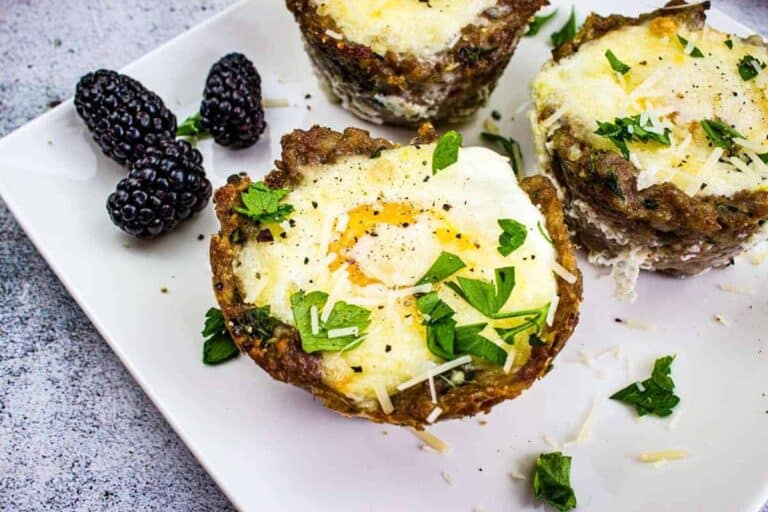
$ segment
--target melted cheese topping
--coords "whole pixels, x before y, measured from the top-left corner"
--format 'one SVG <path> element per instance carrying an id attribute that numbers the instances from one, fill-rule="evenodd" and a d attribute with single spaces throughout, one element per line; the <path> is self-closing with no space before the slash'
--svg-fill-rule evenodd
<path id="1" fill-rule="evenodd" d="M 383 152 L 379 158 L 350 157 L 333 165 L 304 168 L 304 184 L 291 192 L 285 201 L 295 207 L 293 227 L 275 227 L 274 243 L 247 242 L 235 259 L 233 270 L 241 281 L 247 303 L 272 306 L 272 314 L 288 324 L 295 324 L 289 298 L 297 291 L 322 291 L 330 294 L 329 302 L 343 301 L 370 309 L 372 322 L 361 346 L 343 353 L 329 352 L 322 355 L 324 381 L 331 387 L 364 404 L 378 408 L 377 395 L 397 393 L 397 386 L 441 363 L 427 348 L 422 316 L 415 304 L 413 287 L 444 250 L 459 256 L 468 266 L 454 275 L 493 280 L 495 268 L 515 266 L 516 286 L 502 312 L 539 308 L 550 302 L 557 289 L 553 265 L 556 260 L 554 248 L 539 233 L 537 225 L 546 221 L 519 186 L 507 159 L 485 148 L 461 148 L 458 162 L 433 177 L 431 166 L 434 145 L 409 146 Z M 514 219 L 529 228 L 525 245 L 505 258 L 498 251 L 500 230 L 497 220 L 505 218 Z M 484 317 L 440 282 L 434 289 L 456 313 L 454 318 L 460 326 L 488 322 Z M 517 343 L 515 369 L 523 365 L 531 353 L 526 343 Z M 507 350 L 514 348 L 502 342 L 490 324 L 481 334 Z M 509 327 L 519 324 L 519 319 L 496 321 L 495 326 Z"/>
<path id="2" fill-rule="evenodd" d="M 768 71 L 761 69 L 756 78 L 744 82 L 739 73 L 739 62 L 746 54 L 768 64 L 768 50 L 710 28 L 694 33 L 671 18 L 662 17 L 641 26 L 621 28 L 585 45 L 575 54 L 559 62 L 548 64 L 533 83 L 534 99 L 538 113 L 548 108 L 562 116 L 551 126 L 535 126 L 536 132 L 550 133 L 564 123 L 570 124 L 578 136 L 599 149 L 618 151 L 610 141 L 594 133 L 598 126 L 596 121 L 611 122 L 618 118 L 640 115 L 648 118 L 662 133 L 665 127 L 671 129 L 671 148 L 655 143 L 629 143 L 632 161 L 641 171 L 637 181 L 640 189 L 664 182 L 671 182 L 690 195 L 703 194 L 731 195 L 742 190 L 753 190 L 768 183 L 768 166 L 747 156 L 749 152 L 758 154 L 768 152 Z M 715 153 L 700 124 L 702 120 L 720 119 L 736 128 L 746 139 L 737 148 L 742 161 L 735 163 L 726 155 Z M 609 50 L 632 69 L 622 76 L 613 71 L 605 54 Z M 695 58 L 688 55 L 678 39 L 678 33 L 703 52 L 705 58 Z M 724 41 L 733 40 L 733 50 Z"/>
<path id="3" fill-rule="evenodd" d="M 312 0 L 320 15 L 326 15 L 332 18 L 348 40 L 372 48 L 374 52 L 383 55 L 389 51 L 402 54 L 410 54 L 427 58 L 450 48 L 457 42 L 463 28 L 471 24 L 481 23 L 480 14 L 497 3 L 497 0 L 431 0 L 427 2 L 415 0 Z"/>

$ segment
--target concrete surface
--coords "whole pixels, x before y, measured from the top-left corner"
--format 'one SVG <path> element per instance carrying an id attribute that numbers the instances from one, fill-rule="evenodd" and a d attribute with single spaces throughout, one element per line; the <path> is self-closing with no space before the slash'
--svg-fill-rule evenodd
<path id="1" fill-rule="evenodd" d="M 162 418 L 60 284 L 0 200 L 0 511 L 154 511 L 231 511 L 230 504 Z M 0 137 L 45 111 L 50 105 L 70 96 L 79 76 L 97 67 L 118 68 L 230 4 L 230 0 L 25 0 L 0 0 Z M 763 33 L 768 32 L 768 0 L 722 0 L 713 3 Z"/>

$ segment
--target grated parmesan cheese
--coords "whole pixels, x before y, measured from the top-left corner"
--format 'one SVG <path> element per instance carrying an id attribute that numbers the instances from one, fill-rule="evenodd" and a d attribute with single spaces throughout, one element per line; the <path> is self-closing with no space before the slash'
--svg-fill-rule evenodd
<path id="1" fill-rule="evenodd" d="M 549 446 L 554 450 L 559 451 L 561 450 L 561 447 L 553 438 L 546 434 L 543 434 L 543 438 L 545 442 Z"/>
<path id="2" fill-rule="evenodd" d="M 310 309 L 311 332 L 315 337 L 319 332 L 319 328 L 320 330 L 319 324 L 318 311 L 317 307 L 313 305 Z"/>
<path id="3" fill-rule="evenodd" d="M 339 40 L 343 39 L 343 35 L 337 32 L 330 29 L 325 30 L 325 34 L 334 39 Z"/>
<path id="4" fill-rule="evenodd" d="M 602 400 L 601 398 L 596 396 L 586 418 L 581 427 L 575 439 L 571 441 L 564 443 L 564 447 L 579 445 L 585 442 L 589 438 L 596 415 Z"/>
<path id="5" fill-rule="evenodd" d="M 429 389 L 432 403 L 437 405 L 437 396 L 436 392 L 434 376 L 430 376 L 428 381 L 429 383 Z"/>
<path id="6" fill-rule="evenodd" d="M 515 473 L 512 472 L 508 473 L 509 478 L 514 479 L 512 480 L 517 480 L 524 481 L 528 479 L 523 475 L 519 473 Z"/>
<path id="7" fill-rule="evenodd" d="M 567 111 L 567 106 L 562 106 L 549 117 L 544 120 L 541 124 L 544 129 L 549 128 L 559 121 Z"/>
<path id="8" fill-rule="evenodd" d="M 551 327 L 553 325 L 556 312 L 559 305 L 560 298 L 559 295 L 555 295 L 552 300 L 547 314 L 546 321 L 547 325 Z"/>
<path id="9" fill-rule="evenodd" d="M 717 314 L 714 317 L 715 321 L 728 328 L 731 324 L 731 322 L 726 318 L 723 315 Z"/>
<path id="10" fill-rule="evenodd" d="M 435 422 L 443 412 L 441 408 L 439 407 L 435 407 L 426 418 L 427 423 L 431 424 Z"/>
<path id="11" fill-rule="evenodd" d="M 413 429 L 411 429 L 414 435 L 420 439 L 423 442 L 430 448 L 441 454 L 449 454 L 451 451 L 450 447 L 443 441 L 434 435 L 426 431 L 420 431 Z"/>
<path id="12" fill-rule="evenodd" d="M 385 386 L 381 384 L 376 384 L 372 387 L 380 404 L 383 413 L 389 415 L 395 410 Z"/>
<path id="13" fill-rule="evenodd" d="M 719 287 L 722 291 L 740 295 L 750 296 L 754 294 L 754 290 L 733 285 L 727 284 L 720 284 Z"/>
<path id="14" fill-rule="evenodd" d="M 441 472 L 441 476 L 446 483 L 450 486 L 451 485 L 453 485 L 453 481 L 451 476 L 447 473 L 445 472 Z"/>
<path id="15" fill-rule="evenodd" d="M 262 106 L 265 108 L 281 108 L 290 107 L 290 101 L 286 99 L 271 99 L 267 98 L 267 99 L 262 100 Z"/>
<path id="16" fill-rule="evenodd" d="M 578 277 L 572 273 L 555 260 L 553 263 L 553 272 L 567 282 L 567 283 L 572 284 L 576 283 Z"/>
<path id="17" fill-rule="evenodd" d="M 428 370 L 424 373 L 413 378 L 397 386 L 397 391 L 403 391 L 421 383 L 429 379 L 430 378 L 471 362 L 471 356 L 466 355 Z"/>
<path id="18" fill-rule="evenodd" d="M 332 329 L 328 331 L 328 338 L 333 339 L 345 337 L 350 336 L 358 336 L 360 330 L 355 325 L 351 327 L 341 328 L 336 329 Z"/>
<path id="19" fill-rule="evenodd" d="M 495 121 L 489 118 L 485 120 L 484 124 L 484 128 L 486 132 L 496 135 L 500 132 L 499 128 Z"/>
<path id="20" fill-rule="evenodd" d="M 677 460 L 685 458 L 689 455 L 685 450 L 667 450 L 663 451 L 642 453 L 637 456 L 638 461 L 646 463 L 655 463 L 663 460 L 666 461 Z"/>
<path id="21" fill-rule="evenodd" d="M 512 349 L 508 350 L 503 369 L 504 373 L 509 374 L 511 371 L 515 360 L 516 352 L 513 347 Z"/>

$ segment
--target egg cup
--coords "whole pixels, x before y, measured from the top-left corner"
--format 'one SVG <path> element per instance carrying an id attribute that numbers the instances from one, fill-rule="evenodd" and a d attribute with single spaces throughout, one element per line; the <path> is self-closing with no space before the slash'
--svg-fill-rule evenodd
<path id="1" fill-rule="evenodd" d="M 392 337 L 364 362 L 356 361 L 354 351 L 335 353 L 306 353 L 297 327 L 288 317 L 273 321 L 264 333 L 266 315 L 278 313 L 254 302 L 252 287 L 264 287 L 263 279 L 285 280 L 288 284 L 299 273 L 326 265 L 335 272 L 341 270 L 335 256 L 314 255 L 315 244 L 308 244 L 305 261 L 268 271 L 264 259 L 254 266 L 246 251 L 286 250 L 307 241 L 297 230 L 320 213 L 302 219 L 298 202 L 296 219 L 267 227 L 241 214 L 243 193 L 253 184 L 247 176 L 234 176 L 215 194 L 216 212 L 222 228 L 211 241 L 211 262 L 216 296 L 236 345 L 274 378 L 310 391 L 324 406 L 346 416 L 363 417 L 375 422 L 409 426 L 421 429 L 432 422 L 484 413 L 503 400 L 515 398 L 551 369 L 553 359 L 563 347 L 577 323 L 583 285 L 563 217 L 562 207 L 549 180 L 543 177 L 524 178 L 513 196 L 527 203 L 526 210 L 544 220 L 528 229 L 531 240 L 518 251 L 517 286 L 524 286 L 526 268 L 534 268 L 534 247 L 545 248 L 557 268 L 547 267 L 544 277 L 556 293 L 544 316 L 523 318 L 539 335 L 514 342 L 516 349 L 507 354 L 507 369 L 470 355 L 447 362 L 425 362 L 434 375 L 390 392 L 377 391 L 377 398 L 362 400 L 340 390 L 337 378 L 332 386 L 328 372 L 331 367 L 348 371 L 347 380 L 360 376 L 407 349 L 418 355 L 426 350 Z M 383 169 L 407 155 L 418 185 L 432 184 L 438 179 L 419 155 L 432 153 L 435 134 L 431 126 L 422 127 L 415 146 L 399 147 L 389 141 L 373 138 L 364 130 L 349 128 L 342 133 L 316 126 L 307 131 L 296 130 L 282 138 L 283 155 L 265 181 L 269 189 L 310 190 L 318 186 L 318 166 L 349 165 L 348 173 L 365 173 L 364 166 L 381 165 Z M 372 212 L 373 224 L 360 225 L 372 217 L 345 217 L 342 226 L 337 219 L 333 238 L 325 240 L 330 252 L 350 230 L 364 230 L 370 241 L 385 235 L 386 222 L 395 230 L 409 229 L 407 221 L 386 219 L 386 207 Z M 428 291 L 421 285 L 407 292 L 397 284 L 389 292 L 399 306 L 413 308 L 413 302 Z M 430 317 L 408 313 L 402 316 L 385 314 L 381 321 L 408 322 L 407 329 L 423 329 Z M 481 249 L 466 236 L 434 232 L 435 236 L 449 244 L 475 244 L 468 252 Z M 489 155 L 515 183 L 515 179 L 503 158 L 484 148 L 473 148 L 469 154 Z M 359 191 L 360 203 L 376 199 L 377 177 L 361 175 L 361 183 L 368 183 L 374 194 L 369 200 L 365 190 Z M 344 264 L 350 280 L 360 279 L 361 268 L 353 268 L 360 262 L 348 255 Z M 414 256 L 406 256 L 407 266 L 394 262 L 394 272 L 418 272 L 406 267 L 419 265 Z M 369 326 L 367 344 L 383 343 L 375 337 L 376 325 Z M 436 218 L 451 210 L 451 205 L 435 205 Z M 319 212 L 331 205 L 313 200 L 312 207 Z M 498 259 L 495 238 L 486 249 Z M 447 287 L 441 290 L 442 298 L 449 300 Z M 378 307 L 371 305 L 371 310 L 383 309 L 385 301 Z M 334 273 L 330 283 L 340 283 Z M 532 293 L 539 287 L 530 282 Z M 315 311 L 315 333 L 319 321 Z M 340 172 L 335 179 L 347 179 Z M 304 178 L 309 171 L 314 179 Z M 406 358 L 400 365 L 412 363 Z M 413 298 L 402 298 L 413 292 Z M 360 243 L 356 234 L 353 243 Z"/>
<path id="2" fill-rule="evenodd" d="M 487 102 L 534 13 L 547 4 L 547 0 L 505 0 L 491 1 L 467 20 L 465 25 L 456 27 L 456 33 L 442 38 L 436 46 L 425 52 L 407 43 L 421 34 L 437 30 L 449 20 L 431 14 L 441 11 L 443 0 L 432 2 L 412 2 L 413 14 L 408 21 L 399 19 L 374 25 L 374 18 L 389 16 L 390 12 L 372 13 L 363 8 L 356 11 L 342 23 L 339 14 L 316 0 L 287 0 L 287 5 L 299 24 L 309 56 L 326 89 L 348 110 L 366 121 L 415 127 L 424 121 L 458 123 L 465 121 Z M 415 22 L 412 30 L 396 38 L 392 33 L 392 26 L 398 26 Z M 338 11 L 347 13 L 354 8 L 342 6 Z M 359 29 L 358 24 L 368 24 L 364 29 Z M 343 0 L 328 4 L 345 4 Z"/>
<path id="3" fill-rule="evenodd" d="M 765 100 L 766 73 L 760 64 L 745 69 L 743 57 L 750 54 L 760 61 L 768 61 L 765 43 L 759 38 L 744 39 L 704 27 L 709 2 L 693 4 L 673 2 L 663 8 L 636 18 L 590 15 L 575 39 L 554 51 L 554 58 L 534 81 L 532 122 L 542 171 L 556 182 L 566 207 L 566 219 L 595 264 L 612 266 L 619 296 L 634 299 L 634 283 L 641 269 L 683 277 L 732 264 L 736 256 L 768 236 L 763 226 L 768 217 L 768 173 L 766 139 L 768 131 L 768 104 Z"/>

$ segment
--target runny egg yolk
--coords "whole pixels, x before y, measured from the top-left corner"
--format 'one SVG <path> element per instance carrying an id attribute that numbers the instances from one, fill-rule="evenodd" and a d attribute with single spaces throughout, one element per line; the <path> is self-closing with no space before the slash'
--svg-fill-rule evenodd
<path id="1" fill-rule="evenodd" d="M 328 265 L 329 271 L 334 272 L 346 264 L 350 282 L 356 285 L 365 286 L 376 284 L 384 284 L 380 278 L 369 274 L 356 257 L 353 250 L 364 237 L 378 237 L 382 226 L 398 228 L 405 230 L 415 226 L 427 216 L 430 220 L 432 234 L 443 247 L 452 247 L 463 251 L 476 249 L 479 244 L 471 241 L 469 237 L 463 235 L 451 225 L 443 215 L 431 210 L 417 211 L 412 204 L 401 202 L 386 202 L 379 204 L 366 204 L 360 205 L 346 212 L 347 217 L 346 226 L 336 240 L 329 244 L 328 252 L 337 256 Z"/>

